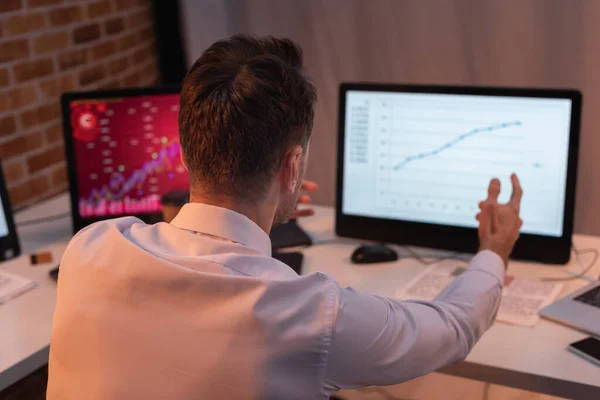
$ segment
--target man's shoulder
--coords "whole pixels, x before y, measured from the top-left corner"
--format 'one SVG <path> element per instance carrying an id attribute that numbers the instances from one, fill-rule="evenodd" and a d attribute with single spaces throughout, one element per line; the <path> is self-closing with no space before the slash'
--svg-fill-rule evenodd
<path id="1" fill-rule="evenodd" d="M 337 302 L 337 298 L 340 292 L 340 287 L 337 281 L 328 274 L 319 272 L 314 272 L 309 274 L 298 276 L 291 285 L 295 288 L 293 290 L 296 294 L 303 293 L 319 294 L 328 298 L 328 299 L 333 301 L 332 305 Z"/>
<path id="2" fill-rule="evenodd" d="M 79 248 L 83 245 L 93 242 L 97 244 L 100 244 L 107 241 L 116 236 L 120 237 L 131 229 L 134 225 L 147 226 L 145 223 L 138 218 L 134 217 L 120 217 L 122 218 L 109 219 L 96 222 L 85 227 L 78 231 L 70 241 L 67 248 L 67 252 L 75 247 Z"/>
<path id="3" fill-rule="evenodd" d="M 137 224 L 144 225 L 148 225 L 136 217 L 129 216 L 123 217 L 104 220 L 93 223 L 85 227 L 78 232 L 73 238 L 74 239 L 80 236 L 83 236 L 93 234 L 103 233 L 109 230 L 116 230 L 123 231 L 128 229 Z"/>

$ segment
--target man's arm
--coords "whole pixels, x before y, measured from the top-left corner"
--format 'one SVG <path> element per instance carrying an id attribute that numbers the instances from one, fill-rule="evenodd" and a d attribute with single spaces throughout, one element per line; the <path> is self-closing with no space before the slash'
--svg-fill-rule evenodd
<path id="1" fill-rule="evenodd" d="M 446 288 L 432 302 L 416 301 L 398 301 L 345 289 L 340 290 L 336 322 L 333 328 L 325 377 L 325 387 L 329 390 L 370 385 L 388 385 L 402 382 L 436 370 L 441 367 L 464 359 L 478 340 L 494 321 L 500 302 L 506 265 L 522 224 L 519 214 L 522 191 L 518 178 L 514 174 L 511 178 L 513 186 L 511 200 L 506 204 L 498 204 L 497 200 L 500 192 L 500 180 L 494 179 L 490 182 L 487 199 L 480 204 L 481 211 L 478 215 L 481 251 L 475 257 L 466 271 Z"/>
<path id="2" fill-rule="evenodd" d="M 501 257 L 489 251 L 482 251 L 472 261 L 470 267 L 431 302 L 419 301 L 399 301 L 345 289 L 340 290 L 338 313 L 332 337 L 326 372 L 325 386 L 330 390 L 371 385 L 388 385 L 403 382 L 436 370 L 441 367 L 464 359 L 474 345 L 493 322 L 499 306 L 505 269 Z"/>

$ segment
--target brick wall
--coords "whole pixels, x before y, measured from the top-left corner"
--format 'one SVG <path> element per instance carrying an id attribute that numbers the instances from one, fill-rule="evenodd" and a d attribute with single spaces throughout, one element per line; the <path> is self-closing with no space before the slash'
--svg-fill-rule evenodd
<path id="1" fill-rule="evenodd" d="M 60 114 L 60 93 L 66 91 L 153 85 L 158 79 L 150 0 L 0 0 L 0 157 L 14 208 L 20 208 L 66 190 L 67 184 Z"/>

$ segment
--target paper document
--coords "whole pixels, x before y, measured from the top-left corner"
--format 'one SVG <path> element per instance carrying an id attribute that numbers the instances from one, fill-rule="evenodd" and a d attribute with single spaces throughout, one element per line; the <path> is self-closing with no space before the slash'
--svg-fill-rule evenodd
<path id="1" fill-rule="evenodd" d="M 563 283 L 547 282 L 530 279 L 518 279 L 507 276 L 504 283 L 505 287 L 503 292 L 499 311 L 497 317 L 497 321 L 522 326 L 531 327 L 535 325 L 539 319 L 539 310 L 554 301 L 563 289 Z M 464 271 L 465 267 L 458 267 L 452 261 L 445 261 L 428 267 L 407 285 L 396 293 L 396 298 L 405 299 L 432 300 L 451 282 Z"/>
<path id="2" fill-rule="evenodd" d="M 34 288 L 37 284 L 37 283 L 26 278 L 13 274 L 1 271 L 0 272 L 0 304 L 6 303 L 8 301 Z"/>

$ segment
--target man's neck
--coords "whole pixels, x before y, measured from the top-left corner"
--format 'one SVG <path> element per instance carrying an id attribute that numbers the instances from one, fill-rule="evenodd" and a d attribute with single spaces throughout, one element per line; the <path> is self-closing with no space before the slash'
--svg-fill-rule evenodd
<path id="1" fill-rule="evenodd" d="M 275 213 L 275 207 L 271 207 L 267 202 L 262 203 L 244 202 L 228 197 L 208 197 L 192 195 L 190 199 L 190 203 L 201 203 L 228 209 L 236 212 L 245 216 L 254 222 L 269 235 L 272 226 Z"/>

